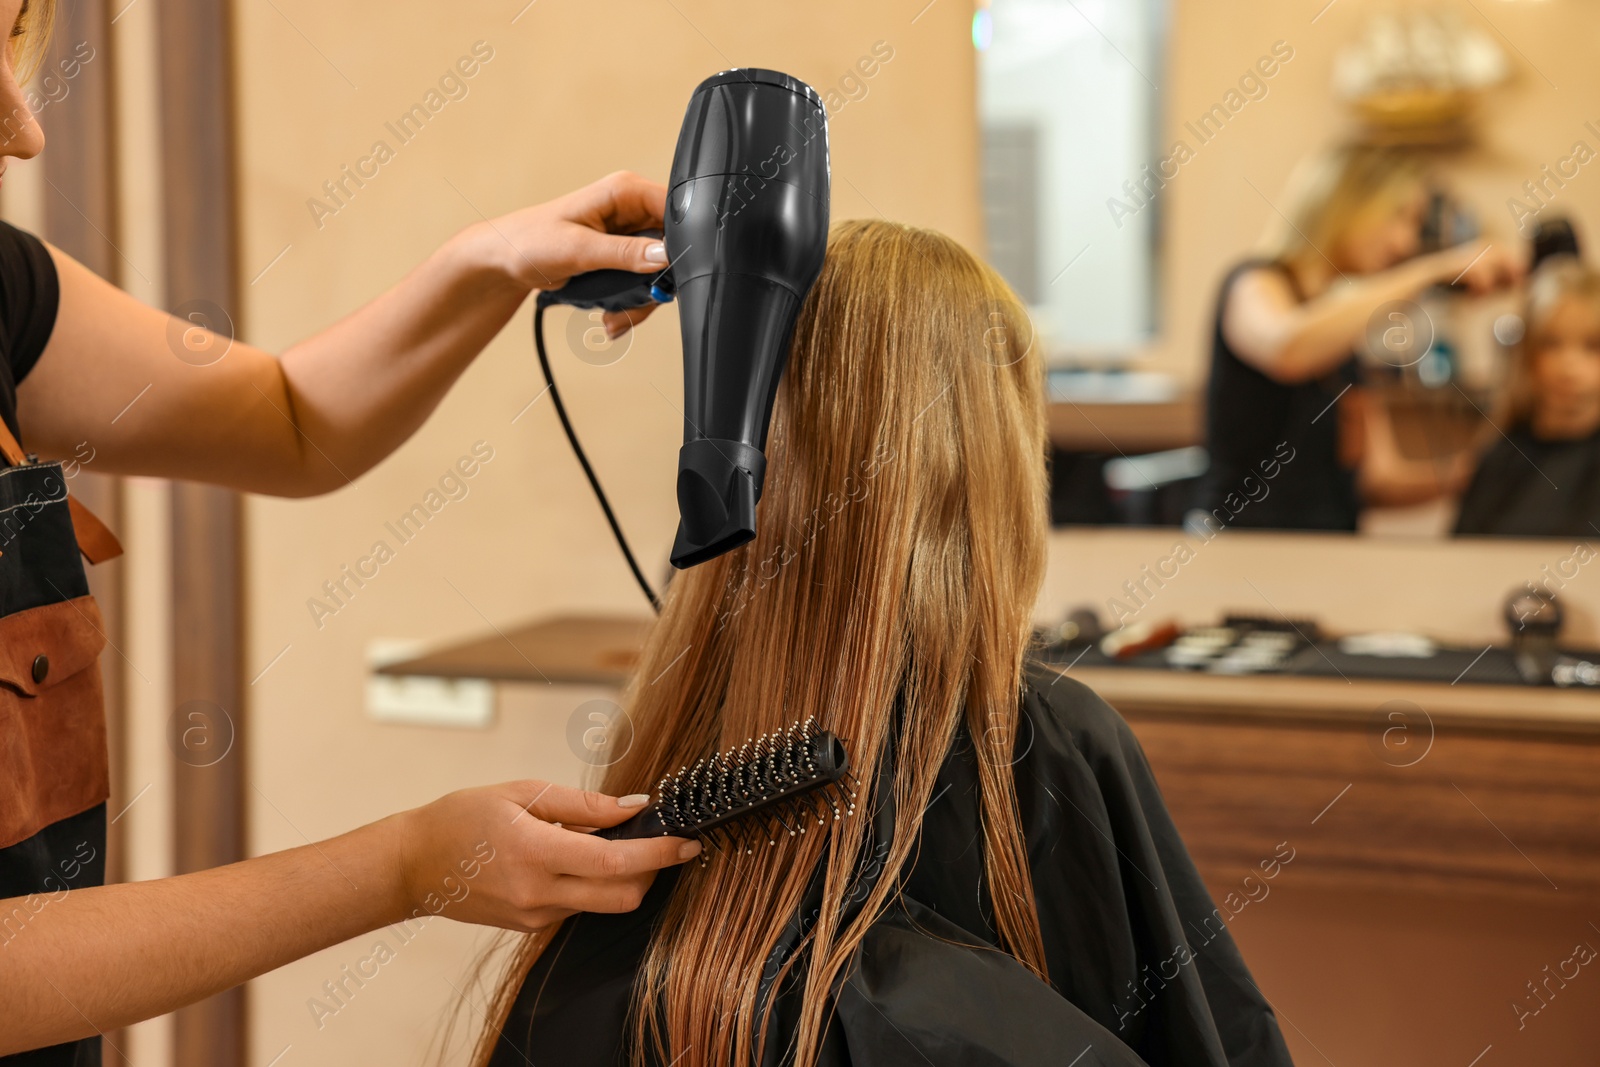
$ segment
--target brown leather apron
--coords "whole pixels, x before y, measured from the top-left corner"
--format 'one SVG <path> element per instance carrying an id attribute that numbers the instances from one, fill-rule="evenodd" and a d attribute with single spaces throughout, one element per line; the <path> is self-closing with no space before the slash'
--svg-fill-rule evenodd
<path id="1" fill-rule="evenodd" d="M 0 960 L 6 943 L 28 936 L 28 926 L 58 894 L 104 881 L 106 812 L 109 787 L 106 724 L 98 657 L 106 642 L 99 609 L 89 592 L 81 555 L 94 564 L 122 553 L 111 532 L 68 492 L 66 475 L 60 463 L 40 463 L 26 455 L 4 422 L 0 421 L 0 624 Z M 79 1067 L 101 1063 L 98 1038 L 0 1058 L 0 1064 Z"/>

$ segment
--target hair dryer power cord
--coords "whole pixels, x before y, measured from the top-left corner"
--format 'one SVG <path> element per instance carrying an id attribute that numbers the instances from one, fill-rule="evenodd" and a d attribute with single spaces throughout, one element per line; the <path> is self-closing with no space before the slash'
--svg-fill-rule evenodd
<path id="1" fill-rule="evenodd" d="M 661 607 L 660 601 L 637 562 L 599 481 L 577 437 L 554 380 L 545 345 L 543 323 L 546 305 L 536 302 L 533 318 L 533 331 L 535 347 L 541 369 L 563 430 L 591 486 L 620 549 L 634 577 L 655 611 L 659 614 Z"/>

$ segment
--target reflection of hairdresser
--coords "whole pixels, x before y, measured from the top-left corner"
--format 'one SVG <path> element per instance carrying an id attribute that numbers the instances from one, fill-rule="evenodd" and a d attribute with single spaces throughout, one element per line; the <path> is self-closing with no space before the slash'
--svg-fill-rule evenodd
<path id="1" fill-rule="evenodd" d="M 1525 317 L 1526 328 L 1511 389 L 1511 425 L 1482 460 L 1463 499 L 1455 531 L 1459 534 L 1591 537 L 1600 532 L 1600 273 L 1569 257 L 1557 257 L 1539 268 L 1530 284 Z"/>
<path id="2" fill-rule="evenodd" d="M 1355 146 L 1338 149 L 1317 162 L 1293 202 L 1283 206 L 1283 235 L 1263 257 L 1243 261 L 1227 274 L 1219 294 L 1207 404 L 1207 445 L 1211 460 L 1197 503 L 1223 525 L 1354 531 L 1360 505 L 1417 503 L 1459 488 L 1466 476 L 1464 460 L 1441 467 L 1401 456 L 1383 405 L 1369 401 L 1360 385 L 1355 351 L 1372 316 L 1385 303 L 1414 297 L 1430 285 L 1459 281 L 1478 293 L 1514 282 L 1521 266 L 1505 249 L 1478 241 L 1419 256 L 1420 232 L 1429 197 L 1425 169 L 1418 158 L 1395 149 Z M 1276 472 L 1267 494 L 1253 493 L 1266 464 Z"/>

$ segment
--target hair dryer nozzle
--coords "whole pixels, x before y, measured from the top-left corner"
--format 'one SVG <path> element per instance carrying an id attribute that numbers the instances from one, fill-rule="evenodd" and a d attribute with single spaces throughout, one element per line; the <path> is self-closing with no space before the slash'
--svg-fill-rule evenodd
<path id="1" fill-rule="evenodd" d="M 815 90 L 786 75 L 754 68 L 721 72 L 699 85 L 691 99 L 673 162 L 665 231 L 683 338 L 685 427 L 677 487 L 681 521 L 670 561 L 679 569 L 701 563 L 753 539 L 765 468 L 764 448 L 774 400 L 800 308 L 821 270 L 827 241 L 830 182 L 825 108 Z"/>
<path id="2" fill-rule="evenodd" d="M 684 446 L 680 452 L 677 488 L 681 519 L 671 558 L 674 567 L 684 568 L 698 564 L 750 541 L 755 537 L 755 511 L 764 476 L 765 460 L 762 453 L 744 442 L 701 438 Z"/>

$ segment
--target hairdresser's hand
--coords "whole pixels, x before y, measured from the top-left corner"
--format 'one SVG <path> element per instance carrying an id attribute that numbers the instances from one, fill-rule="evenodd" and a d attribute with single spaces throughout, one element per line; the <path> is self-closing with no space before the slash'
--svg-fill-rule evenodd
<path id="1" fill-rule="evenodd" d="M 474 236 L 518 283 L 528 290 L 559 289 L 573 275 L 599 269 L 618 269 L 639 272 L 658 272 L 668 264 L 665 248 L 661 240 L 625 236 L 643 229 L 662 229 L 666 196 L 666 186 L 621 170 L 550 202 L 523 209 L 482 224 Z M 645 318 L 654 307 L 650 305 L 624 313 L 608 313 L 605 319 L 608 332 L 614 337 Z"/>
<path id="2" fill-rule="evenodd" d="M 1511 287 L 1519 282 L 1525 273 L 1525 266 L 1521 254 L 1504 245 L 1485 241 L 1470 241 L 1449 249 L 1447 270 L 1453 273 L 1447 281 L 1464 283 L 1474 294 L 1480 295 Z"/>
<path id="3" fill-rule="evenodd" d="M 1444 461 L 1440 475 L 1441 489 L 1445 495 L 1458 496 L 1466 491 L 1477 469 L 1479 462 L 1479 455 L 1476 450 L 1468 448 L 1454 454 Z"/>
<path id="4" fill-rule="evenodd" d="M 624 821 L 642 809 L 644 797 L 623 798 L 629 803 L 601 794 L 535 781 L 522 781 L 456 792 L 400 816 L 401 882 L 405 915 L 440 914 L 462 921 L 524 931 L 537 929 L 581 911 L 624 912 L 638 907 L 657 870 L 697 856 L 700 844 L 675 837 L 611 842 L 568 827 L 608 827 Z"/>

